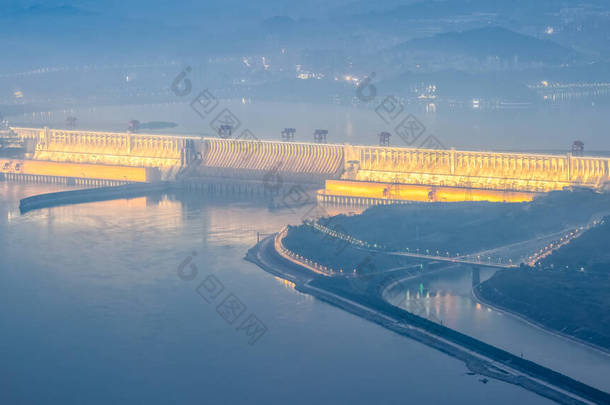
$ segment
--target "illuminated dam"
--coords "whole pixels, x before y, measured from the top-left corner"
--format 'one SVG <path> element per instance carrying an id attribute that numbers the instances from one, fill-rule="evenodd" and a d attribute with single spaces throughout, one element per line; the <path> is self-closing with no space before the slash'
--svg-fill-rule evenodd
<path id="1" fill-rule="evenodd" d="M 9 180 L 45 181 L 92 185 L 109 185 L 141 182 L 172 181 L 185 187 L 212 190 L 220 188 L 249 192 L 278 193 L 280 189 L 268 186 L 279 178 L 285 184 L 298 184 L 317 189 L 317 199 L 324 202 L 367 205 L 400 201 L 530 201 L 536 194 L 571 187 L 606 188 L 610 181 L 610 158 L 561 155 L 512 153 L 363 146 L 195 137 L 191 136 L 101 132 L 78 130 L 58 130 L 46 128 L 11 128 L 10 134 L 2 136 L 19 145 L 14 154 L 0 158 L 0 177 Z"/>

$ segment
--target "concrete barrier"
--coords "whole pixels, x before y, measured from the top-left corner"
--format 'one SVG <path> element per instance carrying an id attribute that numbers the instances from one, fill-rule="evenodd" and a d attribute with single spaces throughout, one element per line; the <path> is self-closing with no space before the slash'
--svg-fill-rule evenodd
<path id="1" fill-rule="evenodd" d="M 32 210 L 70 204 L 110 200 L 126 198 L 133 198 L 155 193 L 167 191 L 169 188 L 169 183 L 164 183 L 144 184 L 130 184 L 112 187 L 105 187 L 84 189 L 42 194 L 29 197 L 20 200 L 20 211 L 22 214 Z"/>

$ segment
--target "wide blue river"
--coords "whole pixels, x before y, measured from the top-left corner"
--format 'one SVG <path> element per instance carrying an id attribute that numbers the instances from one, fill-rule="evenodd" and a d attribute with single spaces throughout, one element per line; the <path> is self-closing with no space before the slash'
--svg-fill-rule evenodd
<path id="1" fill-rule="evenodd" d="M 21 197 L 61 189 L 52 185 L 28 185 L 0 182 L 0 404 L 142 404 L 239 404 L 243 403 L 348 404 L 442 404 L 537 404 L 550 402 L 518 387 L 492 380 L 485 384 L 469 374 L 462 362 L 294 290 L 291 286 L 243 260 L 246 250 L 256 242 L 257 232 L 275 232 L 285 224 L 299 222 L 299 215 L 288 210 L 270 211 L 264 204 L 206 199 L 205 195 L 163 196 L 65 206 L 19 214 L 18 202 Z M 254 343 L 243 326 L 246 319 L 255 319 L 267 329 Z M 192 281 L 178 275 L 177 268 L 183 263 L 183 274 L 192 275 Z M 484 315 L 471 322 L 486 322 Z"/>

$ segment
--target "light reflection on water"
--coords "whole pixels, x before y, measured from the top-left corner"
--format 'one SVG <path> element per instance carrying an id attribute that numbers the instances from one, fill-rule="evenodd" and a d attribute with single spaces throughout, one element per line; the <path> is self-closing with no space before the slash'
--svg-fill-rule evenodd
<path id="1" fill-rule="evenodd" d="M 476 302 L 471 294 L 472 274 L 470 269 L 462 267 L 415 281 L 409 281 L 395 286 L 384 294 L 385 298 L 393 304 L 438 323 L 502 348 L 515 354 L 520 355 L 602 389 L 609 391 L 610 383 L 607 377 L 610 373 L 610 356 L 595 350 L 549 333 L 514 317 Z M 491 269 L 480 269 L 480 280 L 485 281 L 496 271 Z"/>
<path id="2" fill-rule="evenodd" d="M 526 391 L 500 382 L 479 383 L 477 376 L 465 376 L 466 366 L 448 356 L 294 290 L 294 285 L 275 278 L 242 258 L 256 240 L 255 231 L 270 233 L 299 220 L 299 216 L 287 211 L 269 211 L 264 204 L 230 201 L 208 201 L 204 195 L 164 196 L 102 202 L 52 208 L 18 215 L 18 198 L 42 192 L 57 191 L 60 187 L 0 183 L 0 359 L 0 379 L 5 382 L 0 393 L 0 403 L 77 403 L 375 403 L 402 404 L 406 402 L 423 403 L 550 403 Z M 213 304 L 207 304 L 194 290 L 203 277 L 212 274 L 268 326 L 268 332 L 253 347 L 247 344 L 246 337 L 222 319 Z M 177 278 L 176 267 L 194 250 L 198 277 L 190 283 Z"/>

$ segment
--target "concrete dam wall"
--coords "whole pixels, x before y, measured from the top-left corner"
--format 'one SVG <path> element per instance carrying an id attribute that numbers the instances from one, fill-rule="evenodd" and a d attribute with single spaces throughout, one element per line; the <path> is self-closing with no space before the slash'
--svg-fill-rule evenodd
<path id="1" fill-rule="evenodd" d="M 117 167 L 157 168 L 160 172 L 163 179 L 173 179 L 182 166 L 192 159 L 193 143 L 193 138 L 169 135 L 159 135 L 66 130 L 22 128 L 11 128 L 25 142 L 34 142 L 33 150 L 28 150 L 27 157 L 33 160 L 71 163 L 96 164 Z"/>
<path id="2" fill-rule="evenodd" d="M 263 181 L 265 177 L 275 172 L 286 181 L 315 184 L 322 186 L 327 178 L 338 179 L 343 172 L 344 165 L 343 146 L 339 145 L 333 145 L 264 141 L 258 141 L 227 139 L 205 138 L 202 142 L 204 151 L 201 162 L 188 173 L 188 177 L 212 177 L 258 181 Z"/>
<path id="3" fill-rule="evenodd" d="M 12 133 L 22 140 L 25 160 L 105 166 L 105 170 L 98 171 L 100 176 L 125 168 L 144 168 L 158 170 L 158 176 L 137 174 L 122 176 L 126 182 L 150 181 L 154 177 L 168 181 L 178 180 L 185 184 L 203 184 L 260 185 L 271 175 L 280 176 L 285 183 L 300 183 L 322 188 L 318 195 L 319 200 L 330 202 L 364 197 L 374 204 L 383 200 L 452 201 L 474 200 L 525 201 L 540 193 L 571 187 L 605 188 L 610 181 L 610 158 L 563 155 L 491 152 L 346 145 L 194 137 L 169 134 L 165 135 L 26 128 L 12 128 Z"/>
<path id="4" fill-rule="evenodd" d="M 502 190 L 541 192 L 556 190 L 571 186 L 580 186 L 598 188 L 610 181 L 610 159 L 594 157 L 579 157 L 568 154 L 562 155 L 484 152 L 470 151 L 380 147 L 352 146 L 346 145 L 346 160 L 353 163 L 347 165 L 346 178 L 363 181 L 411 184 L 420 184 Z"/>

